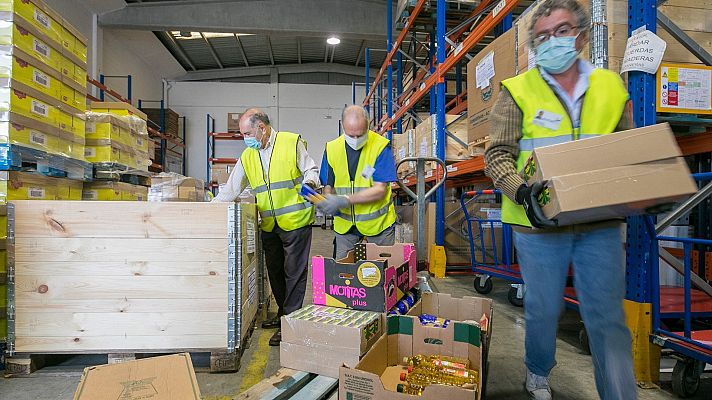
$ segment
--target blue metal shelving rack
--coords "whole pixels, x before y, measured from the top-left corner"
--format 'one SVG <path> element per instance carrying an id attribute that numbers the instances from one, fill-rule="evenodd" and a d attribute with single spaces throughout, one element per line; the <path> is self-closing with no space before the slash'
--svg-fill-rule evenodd
<path id="1" fill-rule="evenodd" d="M 377 129 L 383 134 L 387 134 L 390 140 L 395 132 L 401 134 L 403 119 L 426 94 L 430 96 L 430 111 L 434 118 L 437 131 L 436 140 L 436 157 L 445 160 L 446 142 L 445 116 L 447 106 L 445 77 L 452 69 L 460 70 L 462 61 L 470 50 L 482 40 L 486 34 L 496 29 L 502 31 L 511 28 L 512 18 L 511 13 L 518 4 L 518 0 L 483 0 L 463 23 L 449 32 L 446 19 L 448 8 L 445 0 L 430 1 L 430 9 L 435 3 L 435 31 L 430 33 L 429 56 L 424 63 L 429 70 L 423 79 L 404 93 L 402 82 L 403 70 L 403 56 L 411 57 L 400 49 L 405 38 L 413 27 L 415 20 L 426 7 L 427 0 L 417 0 L 397 39 L 393 40 L 392 0 L 387 0 L 387 55 L 383 65 L 372 82 L 369 69 L 370 49 L 365 49 L 365 71 L 366 95 L 363 104 L 374 120 Z M 436 245 L 443 245 L 445 233 L 445 188 L 443 184 L 436 192 Z M 460 39 L 463 30 L 472 25 L 472 30 L 464 39 Z M 407 100 L 401 102 L 403 96 L 407 96 Z M 383 115 L 383 105 L 385 101 L 385 115 Z M 393 79 L 393 74 L 397 74 L 397 79 Z M 396 98 L 392 97 L 395 88 Z M 386 96 L 381 93 L 385 88 Z M 396 65 L 395 73 L 393 65 L 395 61 Z"/>

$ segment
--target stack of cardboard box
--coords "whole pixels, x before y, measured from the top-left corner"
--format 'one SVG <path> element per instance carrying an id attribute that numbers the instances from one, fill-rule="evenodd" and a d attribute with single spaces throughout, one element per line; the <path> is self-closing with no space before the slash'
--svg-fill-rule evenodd
<path id="1" fill-rule="evenodd" d="M 154 202 L 167 201 L 200 202 L 205 201 L 205 194 L 204 183 L 202 180 L 189 177 L 174 173 L 167 173 L 163 172 L 153 177 L 151 186 L 149 190 L 148 201 L 156 201 Z"/>
<path id="2" fill-rule="evenodd" d="M 87 160 L 95 164 L 117 164 L 135 170 L 148 171 L 148 167 L 151 163 L 151 157 L 149 153 L 150 141 L 147 130 L 146 114 L 126 103 L 120 102 L 93 102 L 91 111 L 87 113 L 87 147 L 85 153 Z"/>

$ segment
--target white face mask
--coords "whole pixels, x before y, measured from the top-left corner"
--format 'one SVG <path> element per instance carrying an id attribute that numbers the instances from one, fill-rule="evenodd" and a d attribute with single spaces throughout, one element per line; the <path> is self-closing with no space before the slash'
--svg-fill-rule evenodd
<path id="1" fill-rule="evenodd" d="M 348 145 L 353 149 L 356 150 L 360 150 L 366 143 L 368 139 L 368 134 L 365 134 L 357 138 L 353 138 L 347 135 L 344 135 L 345 140 Z"/>

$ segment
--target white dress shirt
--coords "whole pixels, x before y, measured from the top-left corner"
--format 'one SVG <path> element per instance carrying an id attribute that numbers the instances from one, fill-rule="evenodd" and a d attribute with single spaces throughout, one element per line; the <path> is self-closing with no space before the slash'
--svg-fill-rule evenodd
<path id="1" fill-rule="evenodd" d="M 249 188 L 249 182 L 246 176 L 244 168 L 239 159 L 238 159 L 225 185 L 222 186 L 218 194 L 213 200 L 215 202 L 234 202 L 246 188 Z M 301 172 L 304 179 L 304 183 L 310 183 L 317 187 L 319 182 L 318 169 L 314 161 L 308 154 L 303 140 L 299 139 L 297 146 L 297 166 Z M 277 132 L 271 127 L 271 134 L 267 146 L 259 151 L 260 156 L 265 177 L 268 176 L 271 157 Z"/>
<path id="2" fill-rule="evenodd" d="M 552 75 L 547 72 L 542 68 L 540 68 L 540 73 L 547 83 L 551 86 L 558 96 L 562 99 L 571 119 L 571 122 L 574 128 L 580 127 L 580 117 L 582 106 L 584 96 L 589 87 L 589 79 L 591 74 L 595 68 L 591 63 L 583 59 L 577 59 L 579 76 L 578 80 L 574 88 L 573 95 L 571 95 L 554 79 Z"/>

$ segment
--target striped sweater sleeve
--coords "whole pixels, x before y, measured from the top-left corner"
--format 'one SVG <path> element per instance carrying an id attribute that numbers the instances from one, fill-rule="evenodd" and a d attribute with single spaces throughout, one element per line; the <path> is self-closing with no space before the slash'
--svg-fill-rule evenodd
<path id="1" fill-rule="evenodd" d="M 490 118 L 491 124 L 490 145 L 485 154 L 485 174 L 492 179 L 494 186 L 514 202 L 518 187 L 525 183 L 523 178 L 518 174 L 516 166 L 519 153 L 519 141 L 522 136 L 522 113 L 507 89 L 503 87 L 500 92 L 491 112 Z"/>

